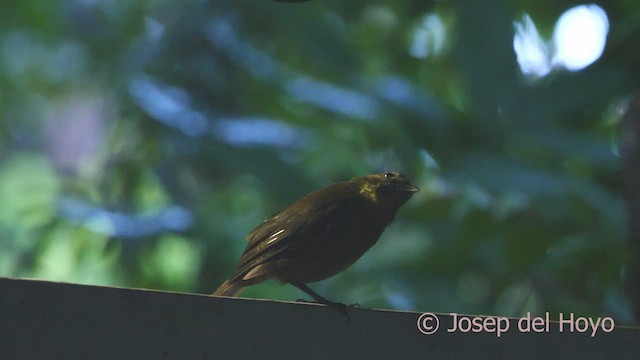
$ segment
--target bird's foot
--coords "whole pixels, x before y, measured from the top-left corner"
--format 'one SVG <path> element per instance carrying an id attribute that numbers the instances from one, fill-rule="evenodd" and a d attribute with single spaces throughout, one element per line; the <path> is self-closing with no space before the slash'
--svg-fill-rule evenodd
<path id="1" fill-rule="evenodd" d="M 334 306 L 329 303 L 343 306 L 347 308 L 361 308 L 361 306 L 359 303 L 345 304 L 334 302 L 328 301 L 324 302 L 300 298 L 295 300 L 297 302 L 308 303 L 319 304 L 323 304 L 332 306 Z"/>
<path id="2" fill-rule="evenodd" d="M 347 321 L 349 322 L 350 320 L 350 316 L 346 310 L 352 306 L 341 303 L 326 300 L 328 301 L 325 304 L 337 310 L 347 317 Z"/>
<path id="3" fill-rule="evenodd" d="M 348 322 L 351 319 L 346 309 L 353 308 L 360 308 L 360 305 L 357 303 L 347 305 L 343 303 L 335 302 L 328 300 L 321 301 L 309 300 L 300 298 L 295 301 L 297 302 L 326 305 L 333 308 L 337 310 L 347 317 Z"/>

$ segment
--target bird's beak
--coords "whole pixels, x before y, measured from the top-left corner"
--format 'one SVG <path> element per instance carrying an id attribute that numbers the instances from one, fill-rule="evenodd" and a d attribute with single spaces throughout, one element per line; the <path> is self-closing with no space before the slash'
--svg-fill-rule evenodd
<path id="1" fill-rule="evenodd" d="M 403 185 L 398 185 L 398 187 L 397 189 L 401 191 L 413 193 L 414 192 L 419 192 L 420 190 L 419 188 L 413 185 L 409 184 L 401 184 Z"/>

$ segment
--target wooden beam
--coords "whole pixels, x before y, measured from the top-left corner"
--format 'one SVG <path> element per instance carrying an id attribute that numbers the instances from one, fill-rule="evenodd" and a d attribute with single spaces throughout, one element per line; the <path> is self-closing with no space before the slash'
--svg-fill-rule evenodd
<path id="1" fill-rule="evenodd" d="M 556 358 L 636 358 L 640 352 L 640 329 L 618 326 L 610 332 L 599 331 L 593 338 L 590 331 L 585 333 L 558 331 L 558 323 L 550 323 L 550 332 L 524 333 L 517 329 L 517 319 L 509 319 L 510 329 L 499 336 L 494 332 L 447 332 L 455 320 L 450 314 L 437 314 L 441 329 L 429 336 L 418 331 L 417 324 L 421 313 L 359 309 L 350 309 L 350 320 L 334 309 L 320 305 L 266 300 L 219 298 L 209 296 L 134 289 L 79 285 L 33 280 L 0 278 L 0 359 L 246 359 L 251 358 L 274 359 L 318 359 L 483 358 L 545 358 L 552 354 Z"/>

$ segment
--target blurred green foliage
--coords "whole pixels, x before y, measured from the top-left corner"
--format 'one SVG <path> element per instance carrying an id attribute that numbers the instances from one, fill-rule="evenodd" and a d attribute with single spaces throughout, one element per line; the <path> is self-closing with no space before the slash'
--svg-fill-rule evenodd
<path id="1" fill-rule="evenodd" d="M 362 306 L 518 316 L 527 311 L 570 312 L 611 316 L 629 323 L 633 317 L 621 282 L 627 255 L 617 135 L 619 110 L 626 97 L 637 89 L 640 64 L 640 3 L 619 0 L 602 3 L 611 24 L 605 53 L 595 64 L 575 73 L 558 68 L 540 79 L 521 74 L 513 48 L 514 22 L 529 14 L 548 38 L 559 15 L 578 2 L 526 0 L 514 1 L 312 1 L 294 5 L 264 0 L 208 1 L 29 1 L 4 1 L 0 6 L 0 276 L 45 278 L 51 280 L 210 293 L 230 274 L 245 245 L 244 236 L 264 219 L 305 194 L 333 182 L 378 171 L 402 170 L 423 190 L 405 205 L 377 245 L 348 271 L 311 287 L 329 298 Z M 303 296 L 297 289 L 268 282 L 248 289 L 242 295 L 292 300 Z"/>

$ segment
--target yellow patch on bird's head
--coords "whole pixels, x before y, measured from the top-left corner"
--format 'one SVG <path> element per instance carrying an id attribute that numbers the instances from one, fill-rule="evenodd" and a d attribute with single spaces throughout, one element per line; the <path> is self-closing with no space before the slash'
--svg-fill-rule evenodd
<path id="1" fill-rule="evenodd" d="M 377 190 L 378 185 L 377 183 L 369 182 L 363 182 L 360 186 L 360 194 L 361 194 L 375 202 L 377 202 L 378 198 L 376 188 Z"/>
<path id="2" fill-rule="evenodd" d="M 359 193 L 374 203 L 397 203 L 398 207 L 410 198 L 412 194 L 420 190 L 408 182 L 405 176 L 397 172 L 389 172 L 387 173 L 375 174 L 352 179 L 354 181 L 358 183 Z"/>

